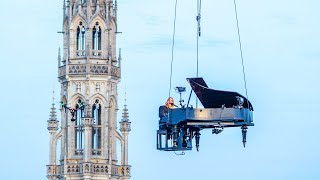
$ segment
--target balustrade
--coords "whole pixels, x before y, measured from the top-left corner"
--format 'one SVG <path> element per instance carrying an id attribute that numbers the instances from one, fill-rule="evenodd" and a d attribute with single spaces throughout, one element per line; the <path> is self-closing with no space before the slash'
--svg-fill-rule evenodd
<path id="1" fill-rule="evenodd" d="M 120 68 L 118 67 L 107 64 L 89 64 L 88 66 L 85 64 L 68 64 L 67 66 L 63 66 L 59 67 L 59 77 L 62 77 L 66 75 L 83 75 L 89 73 L 87 74 L 100 75 L 109 75 L 120 78 Z"/>
<path id="2" fill-rule="evenodd" d="M 75 155 L 78 156 L 82 156 L 83 154 L 83 149 L 76 149 L 75 151 Z"/>
<path id="3" fill-rule="evenodd" d="M 93 149 L 92 151 L 92 155 L 95 156 L 101 156 L 102 154 L 100 153 L 102 153 L 101 149 Z"/>
<path id="4" fill-rule="evenodd" d="M 108 74 L 108 65 L 103 65 L 93 64 L 95 65 L 90 65 L 90 73 L 95 74 Z"/>
<path id="5" fill-rule="evenodd" d="M 81 74 L 86 73 L 86 65 L 83 64 L 79 65 L 73 65 L 71 64 L 67 66 L 69 67 L 68 70 L 69 74 Z"/>
<path id="6" fill-rule="evenodd" d="M 47 165 L 47 176 L 59 176 L 63 174 L 64 173 L 63 168 L 63 166 L 61 165 Z"/>
<path id="7" fill-rule="evenodd" d="M 84 57 L 86 54 L 86 50 L 79 50 L 77 51 L 76 52 L 76 56 L 79 57 Z"/>
<path id="8" fill-rule="evenodd" d="M 92 50 L 92 56 L 97 57 L 102 57 L 102 50 Z"/>
<path id="9" fill-rule="evenodd" d="M 109 174 L 109 170 L 108 165 L 104 164 L 93 164 L 93 173 L 104 174 Z"/>
<path id="10" fill-rule="evenodd" d="M 121 176 L 128 177 L 132 176 L 130 175 L 131 173 L 131 166 L 125 165 L 121 166 L 119 166 L 119 175 Z"/>
<path id="11" fill-rule="evenodd" d="M 102 50 L 93 50 L 89 53 L 92 53 L 90 54 L 92 58 L 102 58 Z M 87 53 L 87 51 L 85 50 L 77 50 L 76 53 L 76 58 L 81 58 L 86 57 Z"/>
<path id="12" fill-rule="evenodd" d="M 70 174 L 78 174 L 82 172 L 82 168 L 81 168 L 80 164 L 74 163 L 76 164 L 68 164 L 67 167 L 67 172 L 65 173 Z"/>
<path id="13" fill-rule="evenodd" d="M 130 177 L 131 171 L 131 166 L 126 165 L 120 166 L 122 165 L 112 165 L 111 168 L 111 172 L 107 163 L 69 163 L 65 166 L 63 165 L 47 165 L 47 176 L 53 176 L 60 177 L 64 175 L 62 174 L 75 174 L 90 173 L 97 174 L 106 175 L 111 173 L 111 176 L 116 177 Z M 64 168 L 66 167 L 66 173 L 64 173 Z"/>

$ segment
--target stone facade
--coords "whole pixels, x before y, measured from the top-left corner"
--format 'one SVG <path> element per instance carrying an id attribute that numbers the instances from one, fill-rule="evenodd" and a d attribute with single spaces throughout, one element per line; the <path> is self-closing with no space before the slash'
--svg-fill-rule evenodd
<path id="1" fill-rule="evenodd" d="M 64 180 L 96 180 L 101 179 L 108 180 L 116 179 L 125 180 L 130 178 L 131 171 L 131 167 L 128 163 L 128 135 L 131 129 L 131 123 L 128 118 L 128 110 L 126 104 L 123 113 L 123 117 L 120 123 L 120 131 L 117 130 L 118 96 L 117 89 L 121 76 L 121 51 L 116 56 L 117 12 L 117 2 L 112 0 L 72 0 L 63 2 L 63 35 L 64 43 L 61 57 L 59 49 L 58 64 L 58 77 L 61 84 L 61 103 L 60 107 L 61 115 L 61 122 L 57 121 L 54 105 L 52 105 L 50 118 L 48 121 L 48 128 L 50 135 L 50 146 L 49 165 L 47 165 L 47 178 L 51 180 L 61 179 Z M 121 148 L 121 155 L 117 154 L 117 148 Z"/>

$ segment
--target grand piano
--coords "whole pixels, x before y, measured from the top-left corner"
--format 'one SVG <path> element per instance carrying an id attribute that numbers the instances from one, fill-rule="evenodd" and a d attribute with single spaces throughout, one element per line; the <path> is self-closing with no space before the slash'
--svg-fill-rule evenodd
<path id="1" fill-rule="evenodd" d="M 240 127 L 242 131 L 242 141 L 245 148 L 247 130 L 248 126 L 254 126 L 253 121 L 253 108 L 251 103 L 247 98 L 236 92 L 215 90 L 208 87 L 203 78 L 199 77 L 200 78 L 187 78 L 188 81 L 193 91 L 202 104 L 204 108 L 195 108 L 187 104 L 186 106 L 181 104 L 181 107 L 170 109 L 165 106 L 159 106 L 159 130 L 157 130 L 157 149 L 165 151 L 181 151 L 192 150 L 192 140 L 195 139 L 196 149 L 199 150 L 200 135 L 200 131 L 204 129 L 212 129 L 212 134 L 220 134 L 225 128 Z"/>

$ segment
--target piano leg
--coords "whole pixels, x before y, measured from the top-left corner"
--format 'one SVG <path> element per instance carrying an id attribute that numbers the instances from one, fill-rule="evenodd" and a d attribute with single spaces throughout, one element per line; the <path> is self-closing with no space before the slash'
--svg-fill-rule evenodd
<path id="1" fill-rule="evenodd" d="M 173 128 L 173 147 L 177 147 L 178 145 L 177 140 L 178 142 L 178 128 L 176 124 Z"/>
<path id="2" fill-rule="evenodd" d="M 242 131 L 242 139 L 243 145 L 245 148 L 246 142 L 247 129 L 248 129 L 246 125 L 244 125 L 241 127 Z"/>
<path id="3" fill-rule="evenodd" d="M 195 134 L 196 147 L 197 151 L 199 151 L 199 147 L 200 137 L 201 133 L 200 135 L 199 130 L 197 130 Z"/>

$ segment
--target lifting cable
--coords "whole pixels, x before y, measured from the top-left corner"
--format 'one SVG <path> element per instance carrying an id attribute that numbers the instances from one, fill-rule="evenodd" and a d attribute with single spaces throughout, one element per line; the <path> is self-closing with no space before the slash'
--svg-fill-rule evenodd
<path id="1" fill-rule="evenodd" d="M 247 101 L 248 101 L 248 93 L 247 86 L 246 77 L 245 70 L 244 61 L 242 47 L 240 32 L 239 23 L 237 9 L 236 0 L 233 0 L 234 2 L 235 15 L 237 27 L 238 39 L 240 51 L 241 58 L 242 62 L 242 66 L 243 76 L 245 88 Z M 248 105 L 249 107 L 249 102 Z"/>
<path id="2" fill-rule="evenodd" d="M 170 77 L 169 93 L 169 98 L 171 97 L 171 93 L 172 81 L 173 68 L 174 52 L 175 38 L 176 24 L 176 20 L 177 4 L 177 0 L 175 2 L 174 18 L 173 29 L 172 43 L 171 56 L 171 62 Z"/>
<path id="3" fill-rule="evenodd" d="M 196 65 L 197 63 L 196 70 L 196 77 L 200 76 L 199 75 L 199 38 L 201 35 L 201 27 L 200 25 L 201 21 L 200 23 L 201 17 L 201 0 L 197 0 L 197 14 L 196 18 L 197 22 L 197 52 L 196 57 L 197 55 L 197 60 Z M 198 106 L 198 100 L 196 97 L 196 109 Z M 192 90 L 190 93 L 190 97 L 192 92 Z"/>
<path id="4" fill-rule="evenodd" d="M 240 53 L 241 57 L 242 67 L 243 77 L 247 101 L 249 97 L 248 96 L 247 83 L 246 78 L 244 61 L 242 47 L 240 31 L 239 24 L 237 8 L 236 0 L 233 0 L 234 4 L 235 15 L 236 21 L 238 38 Z M 171 98 L 172 81 L 173 68 L 174 52 L 175 40 L 176 24 L 177 4 L 177 0 L 175 2 L 174 16 L 173 29 L 172 42 L 171 57 L 170 76 L 169 95 Z M 201 0 L 197 0 L 197 13 L 198 13 L 196 18 L 197 22 L 197 60 L 196 73 L 196 77 L 198 77 L 199 73 L 199 38 L 201 35 L 201 29 L 200 25 L 201 15 Z M 197 106 L 197 100 L 196 102 L 196 108 Z M 191 92 L 190 95 L 191 97 Z"/>
<path id="5" fill-rule="evenodd" d="M 199 68 L 199 38 L 201 35 L 201 29 L 200 25 L 201 15 L 201 0 L 197 0 L 197 13 L 198 13 L 196 18 L 197 22 L 197 62 L 196 77 L 200 76 L 199 75 L 199 70 L 198 72 Z"/>
<path id="6" fill-rule="evenodd" d="M 176 26 L 176 22 L 177 6 L 177 0 L 175 2 L 174 17 L 173 30 L 172 41 L 171 58 L 170 73 L 170 77 L 169 94 L 169 99 L 171 96 L 172 81 L 173 67 L 174 54 L 175 38 Z M 174 150 L 174 154 L 178 156 L 183 155 L 185 155 L 185 152 L 177 153 Z"/>

